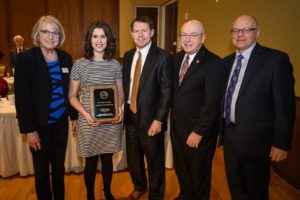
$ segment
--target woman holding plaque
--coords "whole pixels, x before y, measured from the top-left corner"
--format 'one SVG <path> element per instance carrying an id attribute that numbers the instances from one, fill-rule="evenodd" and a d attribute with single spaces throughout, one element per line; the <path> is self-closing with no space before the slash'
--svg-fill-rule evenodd
<path id="1" fill-rule="evenodd" d="M 32 37 L 35 47 L 18 55 L 15 73 L 15 102 L 20 132 L 26 134 L 26 139 L 31 151 L 33 160 L 35 177 L 35 184 L 37 196 L 39 200 L 52 200 L 52 190 L 54 199 L 64 199 L 64 164 L 68 133 L 68 115 L 73 120 L 77 119 L 78 114 L 76 110 L 70 106 L 68 99 L 69 81 L 70 72 L 72 67 L 72 57 L 67 53 L 58 49 L 63 43 L 65 39 L 64 29 L 58 20 L 52 16 L 42 16 L 33 27 Z M 49 177 L 50 175 L 49 162 L 51 167 L 51 184 Z M 73 123 L 73 127 L 76 128 L 76 123 Z"/>
<path id="2" fill-rule="evenodd" d="M 106 200 L 112 200 L 114 199 L 111 193 L 110 188 L 112 178 L 113 168 L 112 159 L 113 153 L 120 151 L 121 147 L 121 134 L 122 128 L 121 123 L 123 114 L 122 107 L 124 96 L 122 81 L 122 75 L 120 65 L 113 57 L 116 49 L 115 40 L 112 35 L 110 28 L 104 21 L 94 21 L 89 27 L 85 38 L 84 57 L 79 59 L 74 63 L 71 75 L 69 97 L 71 105 L 80 112 L 78 123 L 78 129 L 77 152 L 80 156 L 85 157 L 85 161 L 84 178 L 87 191 L 87 196 L 88 200 L 94 200 L 94 185 L 97 167 L 97 163 L 100 155 L 102 167 L 102 173 L 104 188 L 104 192 Z M 116 122 L 102 123 L 96 120 L 91 114 L 91 107 L 90 102 L 95 100 L 90 98 L 90 86 L 100 86 L 114 84 L 117 86 L 118 101 L 117 106 L 118 114 Z M 82 90 L 83 95 L 82 104 L 77 97 L 79 86 Z"/>

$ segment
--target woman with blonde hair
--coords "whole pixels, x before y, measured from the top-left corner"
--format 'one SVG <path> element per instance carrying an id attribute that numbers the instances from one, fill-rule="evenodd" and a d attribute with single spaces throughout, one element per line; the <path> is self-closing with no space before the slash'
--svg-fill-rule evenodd
<path id="1" fill-rule="evenodd" d="M 68 133 L 68 115 L 73 120 L 77 119 L 78 114 L 76 110 L 70 106 L 68 99 L 69 85 L 69 78 L 72 66 L 72 57 L 67 53 L 58 49 L 63 43 L 65 39 L 64 29 L 58 20 L 52 16 L 42 16 L 33 27 L 32 39 L 35 46 L 19 55 L 18 53 L 15 74 L 15 99 L 17 116 L 19 123 L 20 132 L 25 134 L 32 153 L 35 175 L 35 181 L 36 193 L 39 200 L 52 200 L 52 193 L 55 200 L 59 200 L 64 199 L 64 164 Z M 49 163 L 51 167 L 51 185 L 50 182 Z M 76 127 L 76 121 L 73 121 L 73 127 Z"/>

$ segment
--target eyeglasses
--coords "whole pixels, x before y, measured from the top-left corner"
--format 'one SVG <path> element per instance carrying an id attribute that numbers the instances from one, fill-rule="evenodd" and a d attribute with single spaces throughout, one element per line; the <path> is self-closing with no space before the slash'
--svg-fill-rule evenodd
<path id="1" fill-rule="evenodd" d="M 189 37 L 191 39 L 195 39 L 200 35 L 205 34 L 203 33 L 199 34 L 195 33 L 187 34 L 183 33 L 185 34 L 180 34 L 181 39 L 185 39 Z"/>
<path id="2" fill-rule="evenodd" d="M 53 32 L 51 32 L 47 30 L 40 30 L 40 31 L 44 36 L 48 36 L 49 38 L 50 35 L 55 38 L 58 38 L 60 35 L 60 33 L 55 31 Z"/>
<path id="3" fill-rule="evenodd" d="M 252 31 L 254 31 L 258 29 L 256 28 L 249 28 L 248 27 L 241 29 L 235 28 L 231 29 L 231 33 L 234 34 L 239 34 L 241 32 L 247 34 L 251 32 Z"/>

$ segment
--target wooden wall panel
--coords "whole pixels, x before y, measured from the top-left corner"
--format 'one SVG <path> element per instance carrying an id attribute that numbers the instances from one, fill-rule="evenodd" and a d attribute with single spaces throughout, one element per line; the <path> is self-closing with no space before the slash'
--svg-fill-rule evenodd
<path id="1" fill-rule="evenodd" d="M 77 59 L 83 56 L 83 47 L 86 30 L 92 21 L 99 20 L 104 20 L 110 25 L 117 43 L 117 53 L 116 58 L 118 58 L 119 46 L 119 0 L 52 0 L 0 0 L 0 23 L 1 27 L 0 32 L 0 49 L 6 56 L 0 60 L 0 63 L 8 65 L 9 61 L 9 50 L 15 46 L 12 40 L 15 34 L 19 34 L 23 36 L 25 40 L 24 42 L 24 46 L 29 47 L 33 47 L 31 36 L 33 26 L 41 16 L 50 14 L 58 18 L 65 30 L 66 35 L 66 39 L 62 49 L 66 51 L 72 55 L 73 59 Z"/>
<path id="2" fill-rule="evenodd" d="M 9 55 L 9 43 L 8 45 L 9 37 L 8 39 L 9 33 L 9 27 L 7 18 L 8 14 L 8 0 L 1 0 L 0 3 L 0 26 L 1 24 L 0 33 L 0 50 L 5 56 L 1 59 L 0 60 L 0 64 L 6 64 L 8 63 Z"/>
<path id="3" fill-rule="evenodd" d="M 66 40 L 61 48 L 66 51 L 72 55 L 73 59 L 77 59 L 83 56 L 84 31 L 82 27 L 82 14 L 83 16 L 82 7 L 82 3 L 84 0 L 63 0 L 63 4 L 61 0 L 48 0 L 47 10 L 47 14 L 55 16 L 61 23 L 64 28 L 66 36 Z"/>
<path id="4" fill-rule="evenodd" d="M 10 36 L 9 40 L 10 48 L 13 48 L 14 46 L 12 39 L 15 35 L 22 35 L 24 38 L 24 46 L 29 47 L 33 47 L 33 45 L 31 37 L 32 29 L 34 25 L 40 17 L 41 16 L 45 14 L 45 1 L 41 0 L 10 0 L 9 11 L 9 22 L 11 33 L 10 31 Z"/>

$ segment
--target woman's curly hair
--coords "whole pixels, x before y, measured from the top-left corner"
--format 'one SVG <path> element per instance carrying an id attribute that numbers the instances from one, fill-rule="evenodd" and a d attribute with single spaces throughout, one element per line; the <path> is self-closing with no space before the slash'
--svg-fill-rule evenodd
<path id="1" fill-rule="evenodd" d="M 115 39 L 113 38 L 111 30 L 109 26 L 106 22 L 102 21 L 95 21 L 91 23 L 91 24 L 88 28 L 85 39 L 84 50 L 84 57 L 89 60 L 92 61 L 94 56 L 94 51 L 91 42 L 92 35 L 94 31 L 95 28 L 98 28 L 103 29 L 105 34 L 107 38 L 107 46 L 104 51 L 103 59 L 106 60 L 112 60 L 115 54 L 116 50 L 116 48 Z"/>

